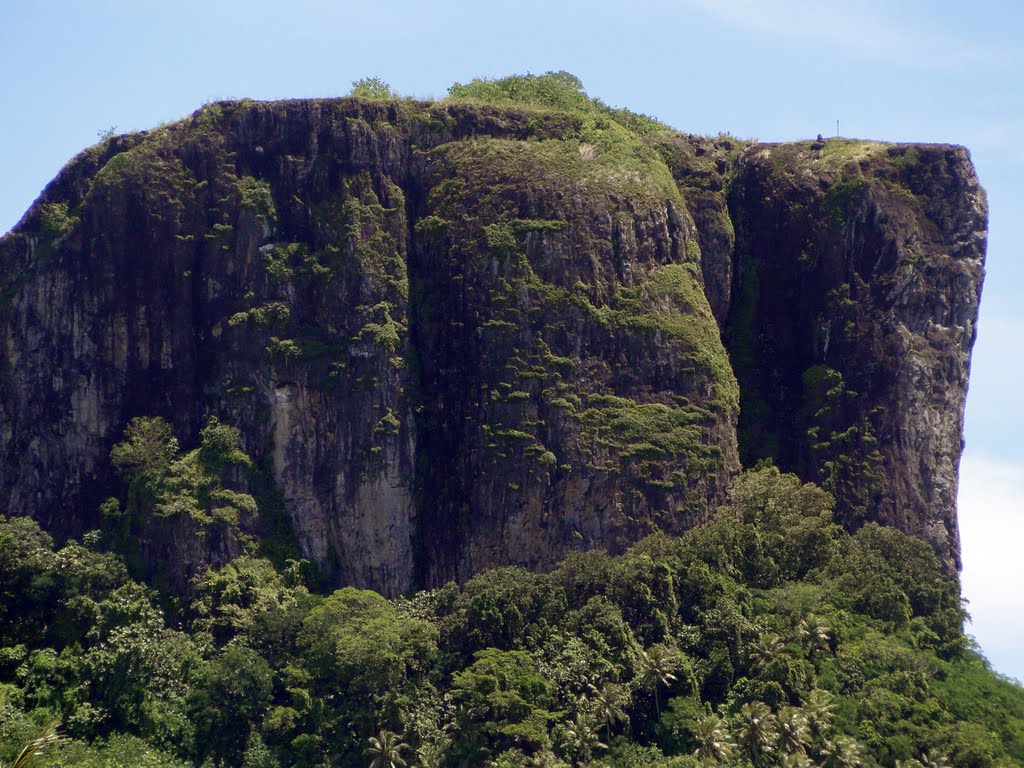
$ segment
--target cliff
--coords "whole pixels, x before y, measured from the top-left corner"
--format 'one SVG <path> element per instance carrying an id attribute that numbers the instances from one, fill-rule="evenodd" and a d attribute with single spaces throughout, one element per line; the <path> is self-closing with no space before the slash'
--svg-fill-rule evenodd
<path id="1" fill-rule="evenodd" d="M 946 564 L 960 564 L 956 513 L 957 480 L 971 348 L 974 343 L 986 244 L 987 202 L 963 147 L 830 141 L 825 144 L 765 145 L 750 148 L 742 157 L 731 191 L 730 208 L 736 231 L 734 298 L 724 330 L 742 391 L 740 430 L 744 462 L 767 456 L 805 478 L 818 480 L 837 497 L 839 521 L 851 529 L 874 519 L 928 541 Z"/>
<path id="2" fill-rule="evenodd" d="M 571 103 L 482 103 L 477 92 L 441 103 L 349 99 L 209 104 L 188 119 L 147 133 L 110 138 L 72 160 L 0 246 L 0 501 L 10 514 L 31 514 L 49 528 L 76 533 L 100 524 L 99 502 L 121 488 L 108 456 L 133 416 L 164 416 L 189 447 L 210 415 L 237 426 L 256 470 L 231 472 L 228 484 L 280 505 L 303 554 L 317 562 L 334 581 L 395 594 L 506 563 L 548 569 L 571 549 L 619 550 L 652 530 L 681 531 L 708 519 L 741 463 L 765 457 L 836 492 L 840 519 L 851 528 L 875 519 L 927 539 L 951 567 L 958 562 L 955 496 L 967 376 L 983 269 L 986 206 L 965 149 L 848 142 L 755 145 L 687 136 L 586 98 L 576 80 L 553 83 Z M 174 538 L 195 568 L 238 552 L 240 540 L 191 531 Z M 242 530 L 266 536 L 267 514 L 241 517 Z M 168 546 L 150 526 L 135 529 L 151 550 Z"/>

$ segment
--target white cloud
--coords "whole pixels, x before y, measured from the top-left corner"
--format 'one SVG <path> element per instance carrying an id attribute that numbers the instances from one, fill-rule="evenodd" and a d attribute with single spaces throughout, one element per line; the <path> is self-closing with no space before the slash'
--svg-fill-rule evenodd
<path id="1" fill-rule="evenodd" d="M 1004 674 L 1024 681 L 1024 542 L 1024 462 L 1014 463 L 989 459 L 967 453 L 961 463 L 959 514 L 963 559 L 962 585 L 964 594 L 970 602 L 968 608 L 973 622 L 967 628 L 976 638 L 995 669 Z"/>
<path id="2" fill-rule="evenodd" d="M 1006 59 L 1006 52 L 991 47 L 982 47 L 930 25 L 922 9 L 908 11 L 898 5 L 880 0 L 866 0 L 853 4 L 824 3 L 818 0 L 689 0 L 709 14 L 768 36 L 808 41 L 838 47 L 861 57 L 899 63 L 909 68 L 930 71 L 948 71 L 974 67 L 998 65 Z"/>

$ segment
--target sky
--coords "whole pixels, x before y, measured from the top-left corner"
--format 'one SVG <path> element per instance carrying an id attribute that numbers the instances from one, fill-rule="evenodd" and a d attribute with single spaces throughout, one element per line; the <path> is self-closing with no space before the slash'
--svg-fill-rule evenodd
<path id="1" fill-rule="evenodd" d="M 265 99 L 342 96 L 362 77 L 380 77 L 403 95 L 440 99 L 454 81 L 568 69 L 584 82 L 590 96 L 654 116 L 682 131 L 780 142 L 836 134 L 866 139 L 956 143 L 969 147 L 990 201 L 990 232 L 986 279 L 967 407 L 966 450 L 961 467 L 960 516 L 964 565 L 962 584 L 974 622 L 968 627 L 997 671 L 1024 681 L 1024 258 L 1024 230 L 1016 221 L 1024 209 L 1024 7 L 1018 0 L 859 0 L 855 3 L 826 0 L 523 0 L 500 4 L 451 0 L 289 0 L 181 0 L 145 3 L 125 0 L 3 0 L 0 9 L 0 234 L 13 226 L 64 163 L 106 132 L 144 129 L 186 116 L 208 101 L 231 98 Z"/>

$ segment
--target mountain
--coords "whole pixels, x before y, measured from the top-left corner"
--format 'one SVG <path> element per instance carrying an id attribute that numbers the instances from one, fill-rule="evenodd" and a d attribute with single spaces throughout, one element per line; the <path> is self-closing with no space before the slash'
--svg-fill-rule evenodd
<path id="1" fill-rule="evenodd" d="M 564 73 L 457 85 L 445 102 L 361 98 L 209 104 L 184 120 L 146 132 L 109 137 L 72 160 L 0 245 L 0 503 L 12 515 L 30 515 L 61 536 L 119 527 L 146 569 L 166 572 L 177 585 L 241 553 L 253 540 L 288 539 L 293 552 L 316 562 L 327 581 L 397 595 L 507 564 L 549 571 L 570 551 L 600 548 L 616 553 L 651 532 L 679 533 L 710 519 L 742 465 L 766 459 L 835 495 L 837 519 L 852 531 L 874 520 L 928 541 L 950 573 L 960 565 L 955 503 L 967 379 L 981 287 L 986 235 L 986 201 L 965 148 L 831 139 L 775 145 L 691 136 L 586 96 L 578 79 Z M 212 465 L 209 439 L 228 440 Z"/>
<path id="2" fill-rule="evenodd" d="M 987 202 L 963 147 L 822 139 L 780 144 L 692 136 L 589 97 L 571 74 L 456 83 L 439 103 L 399 99 L 380 81 L 363 81 L 343 100 L 210 103 L 185 120 L 142 133 L 109 137 L 75 157 L 0 245 L 0 749 L 0 766 L 34 761 L 78 768 L 317 768 L 328 766 L 668 768 L 998 768 L 1024 764 L 1024 688 L 994 673 L 964 633 L 955 502 L 965 396 L 983 272 Z"/>

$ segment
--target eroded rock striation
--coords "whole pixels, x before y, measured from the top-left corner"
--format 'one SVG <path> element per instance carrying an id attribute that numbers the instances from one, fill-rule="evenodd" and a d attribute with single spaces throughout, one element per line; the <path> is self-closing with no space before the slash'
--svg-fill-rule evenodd
<path id="1" fill-rule="evenodd" d="M 546 569 L 572 549 L 620 549 L 653 530 L 679 531 L 708 519 L 741 463 L 766 457 L 837 492 L 844 524 L 878 519 L 929 540 L 950 564 L 958 562 L 955 497 L 964 401 L 985 247 L 985 202 L 965 149 L 837 141 L 764 146 L 622 127 L 613 113 L 596 120 L 570 112 L 460 103 L 347 100 L 218 103 L 154 132 L 111 138 L 72 160 L 0 246 L 0 324 L 4 341 L 0 389 L 0 502 L 11 514 L 31 514 L 53 529 L 77 532 L 97 525 L 99 504 L 117 486 L 108 455 L 132 416 L 159 415 L 173 423 L 183 446 L 192 444 L 210 414 L 236 426 L 303 552 L 336 581 L 395 594 L 507 563 Z M 242 528 L 265 534 L 266 520 L 250 519 Z"/>

